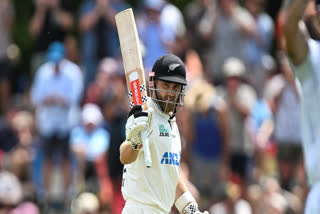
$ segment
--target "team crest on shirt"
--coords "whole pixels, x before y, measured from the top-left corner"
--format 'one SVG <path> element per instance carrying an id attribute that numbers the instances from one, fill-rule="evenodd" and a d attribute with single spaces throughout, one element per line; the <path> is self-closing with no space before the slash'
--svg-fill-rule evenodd
<path id="1" fill-rule="evenodd" d="M 164 136 L 169 137 L 169 133 L 168 129 L 166 129 L 164 125 L 159 125 L 159 129 L 160 135 L 158 136 Z"/>

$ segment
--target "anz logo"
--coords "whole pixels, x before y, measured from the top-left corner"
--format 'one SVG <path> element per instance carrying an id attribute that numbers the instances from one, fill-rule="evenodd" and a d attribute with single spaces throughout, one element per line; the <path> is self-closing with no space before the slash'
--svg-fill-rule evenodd
<path id="1" fill-rule="evenodd" d="M 161 162 L 160 164 L 173 165 L 179 166 L 180 164 L 180 160 L 181 152 L 178 154 L 179 153 L 165 152 L 162 157 Z"/>

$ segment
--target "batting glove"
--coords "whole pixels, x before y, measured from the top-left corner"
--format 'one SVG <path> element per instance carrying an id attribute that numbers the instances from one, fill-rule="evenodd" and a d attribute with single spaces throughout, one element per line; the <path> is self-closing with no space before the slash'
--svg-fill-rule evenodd
<path id="1" fill-rule="evenodd" d="M 142 147 L 141 132 L 146 130 L 149 126 L 149 124 L 151 116 L 151 112 L 147 111 L 143 111 L 143 109 L 141 105 L 135 105 L 130 111 L 128 115 L 128 119 L 126 125 L 126 137 L 127 141 L 131 143 L 132 147 L 136 150 L 140 150 Z"/>
<path id="2" fill-rule="evenodd" d="M 191 203 L 184 208 L 182 213 L 185 214 L 209 214 L 208 211 L 200 212 L 196 203 Z"/>
<path id="3" fill-rule="evenodd" d="M 189 191 L 185 191 L 175 202 L 175 205 L 178 210 L 181 214 L 210 214 L 206 211 L 204 212 L 200 212 L 198 208 L 198 206 L 193 197 Z"/>

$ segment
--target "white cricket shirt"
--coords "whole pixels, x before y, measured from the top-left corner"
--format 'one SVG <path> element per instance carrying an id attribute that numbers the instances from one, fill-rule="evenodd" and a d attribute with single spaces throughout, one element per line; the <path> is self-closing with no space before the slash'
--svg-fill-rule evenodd
<path id="1" fill-rule="evenodd" d="M 174 204 L 176 189 L 179 177 L 179 173 L 181 150 L 181 143 L 178 128 L 175 119 L 169 120 L 169 115 L 162 112 L 156 103 L 149 98 L 148 101 L 148 105 L 154 109 L 153 117 L 149 133 L 150 154 L 152 160 L 152 164 L 151 168 L 145 168 L 143 149 L 139 151 L 137 159 L 133 163 L 124 165 L 122 188 L 122 193 L 125 200 L 139 204 L 148 205 L 155 207 L 164 213 L 169 213 L 173 204 Z"/>
<path id="2" fill-rule="evenodd" d="M 310 53 L 306 58 L 304 62 L 294 68 L 295 72 L 300 84 L 298 83 L 301 100 L 301 120 L 303 149 L 304 153 L 304 157 L 308 180 L 309 184 L 312 185 L 320 181 L 320 92 L 319 69 L 320 67 L 316 65 L 319 60 L 315 61 L 315 51 L 320 50 L 320 43 L 316 43 L 312 39 L 309 41 Z"/>

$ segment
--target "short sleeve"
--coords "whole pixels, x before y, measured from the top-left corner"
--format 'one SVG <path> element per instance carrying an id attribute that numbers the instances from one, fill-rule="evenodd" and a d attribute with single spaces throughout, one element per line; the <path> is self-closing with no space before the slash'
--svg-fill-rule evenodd
<path id="1" fill-rule="evenodd" d="M 293 65 L 293 70 L 297 78 L 300 82 L 302 85 L 307 82 L 311 80 L 313 77 L 314 76 L 312 70 L 313 69 L 310 57 L 310 55 L 308 54 L 302 63 L 298 65 Z"/>
<path id="2" fill-rule="evenodd" d="M 78 145 L 82 140 L 83 142 L 83 134 L 82 136 L 80 127 L 78 127 L 74 128 L 71 132 L 70 137 L 70 145 L 73 146 Z"/>

